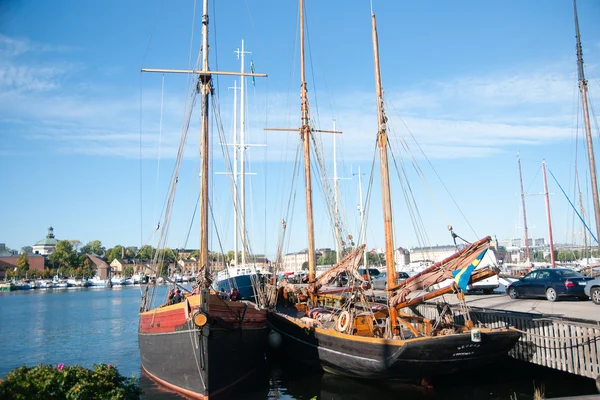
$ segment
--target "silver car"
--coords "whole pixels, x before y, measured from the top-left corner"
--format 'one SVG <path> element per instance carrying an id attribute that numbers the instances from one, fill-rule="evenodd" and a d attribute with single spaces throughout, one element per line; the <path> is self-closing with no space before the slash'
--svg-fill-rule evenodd
<path id="1" fill-rule="evenodd" d="M 386 290 L 387 288 L 387 276 L 386 272 L 383 272 L 376 277 L 372 279 L 372 285 L 373 289 L 378 290 Z M 404 272 L 400 272 L 396 274 L 398 274 L 398 278 L 396 279 L 396 283 L 399 283 L 409 278 L 408 274 Z"/>
<path id="2" fill-rule="evenodd" d="M 593 302 L 597 305 L 600 305 L 600 278 L 595 278 L 595 279 L 588 281 L 584 289 L 584 293 L 591 298 Z"/>

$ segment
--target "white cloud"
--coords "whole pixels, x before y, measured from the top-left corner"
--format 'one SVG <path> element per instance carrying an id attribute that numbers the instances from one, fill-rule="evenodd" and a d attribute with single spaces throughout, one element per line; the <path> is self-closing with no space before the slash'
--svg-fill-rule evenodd
<path id="1" fill-rule="evenodd" d="M 409 146 L 416 150 L 404 122 L 429 158 L 483 157 L 510 149 L 570 139 L 573 120 L 573 97 L 576 92 L 576 79 L 571 69 L 561 65 L 543 67 L 529 74 L 511 73 L 458 77 L 447 81 L 423 82 L 402 91 L 396 91 L 393 85 L 386 86 L 386 110 L 389 120 L 389 131 L 392 136 L 404 137 Z M 70 65 L 16 62 L 15 58 L 36 48 L 50 51 L 52 47 L 0 36 L 0 53 L 9 59 L 0 72 L 0 119 L 15 126 L 26 139 L 46 141 L 48 147 L 56 150 L 110 157 L 139 157 L 140 104 L 137 88 L 93 87 L 83 92 L 79 87 L 86 82 L 69 86 L 65 81 Z M 331 129 L 330 121 L 324 122 L 324 115 L 335 115 L 343 135 L 344 156 L 348 160 L 371 159 L 374 146 L 376 129 L 374 93 L 370 92 L 330 93 L 334 97 L 337 110 L 321 110 L 321 129 Z M 160 98 L 159 85 L 154 89 L 144 89 L 143 108 L 143 157 L 156 157 L 159 132 Z M 163 108 L 162 155 L 174 157 L 180 133 L 184 104 L 182 97 L 166 93 Z M 270 93 L 268 126 L 284 127 L 299 123 L 298 106 L 288 104 L 290 96 L 284 93 Z M 299 135 L 292 133 L 268 133 L 268 153 L 269 161 L 290 159 Z M 256 142 L 262 142 L 264 116 L 249 118 L 248 130 Z M 225 125 L 231 120 L 230 99 L 222 99 L 222 118 Z M 322 139 L 326 153 L 332 144 L 325 134 Z M 190 145 L 197 145 L 197 134 L 190 134 Z M 191 129 L 197 132 L 198 119 L 195 115 Z M 263 110 L 264 104 L 251 108 Z"/>

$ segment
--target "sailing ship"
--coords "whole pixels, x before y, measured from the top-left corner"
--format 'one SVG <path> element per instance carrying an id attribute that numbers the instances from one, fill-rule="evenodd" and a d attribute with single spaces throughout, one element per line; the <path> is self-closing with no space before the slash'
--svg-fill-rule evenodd
<path id="1" fill-rule="evenodd" d="M 194 74 L 199 77 L 194 83 L 194 97 L 198 92 L 201 97 L 201 150 L 200 237 L 200 264 L 202 268 L 196 280 L 197 286 L 192 292 L 184 294 L 180 302 L 168 302 L 157 307 L 153 307 L 156 286 L 150 291 L 150 286 L 145 287 L 140 308 L 138 337 L 142 369 L 151 378 L 160 384 L 187 397 L 198 399 L 207 399 L 222 395 L 242 381 L 263 363 L 268 331 L 265 311 L 257 308 L 253 303 L 223 299 L 210 289 L 211 278 L 208 246 L 209 190 L 209 99 L 212 89 L 212 76 L 217 74 L 226 75 L 240 75 L 236 73 L 210 71 L 208 63 L 208 0 L 203 0 L 202 33 L 202 64 L 199 70 L 174 70 L 142 69 L 147 72 L 168 72 Z M 176 169 L 171 183 L 168 209 L 172 204 L 178 174 Z M 176 168 L 181 164 L 182 148 L 186 139 L 182 135 Z M 249 73 L 244 76 L 267 76 L 263 74 Z M 166 222 L 170 217 L 170 211 L 166 211 L 164 217 Z M 160 251 L 154 261 L 159 261 Z M 170 224 L 163 222 L 163 229 Z"/>
<path id="2" fill-rule="evenodd" d="M 373 36 L 378 122 L 377 144 L 379 149 L 386 250 L 386 259 L 388 302 L 383 304 L 370 301 L 365 294 L 365 284 L 358 271 L 365 245 L 359 246 L 328 271 L 315 280 L 315 262 L 310 165 L 310 136 L 313 131 L 309 124 L 304 62 L 304 3 L 300 0 L 300 40 L 302 119 L 300 131 L 304 149 L 308 243 L 309 287 L 301 287 L 284 283 L 278 290 L 277 302 L 267 316 L 274 338 L 270 341 L 275 350 L 288 357 L 329 372 L 353 377 L 370 378 L 418 379 L 476 368 L 493 362 L 500 357 L 505 357 L 521 335 L 511 328 L 476 328 L 466 312 L 464 325 L 455 325 L 451 309 L 446 306 L 435 321 L 402 312 L 403 308 L 455 291 L 464 306 L 464 294 L 456 284 L 414 297 L 419 290 L 452 278 L 461 286 L 489 277 L 493 272 L 487 269 L 473 272 L 489 247 L 491 238 L 487 237 L 472 244 L 450 257 L 399 284 L 396 280 L 393 250 L 391 198 L 388 165 L 388 142 L 381 84 L 375 13 L 371 15 Z M 346 296 L 335 296 L 323 289 L 337 278 L 342 272 L 357 284 L 346 289 Z"/>

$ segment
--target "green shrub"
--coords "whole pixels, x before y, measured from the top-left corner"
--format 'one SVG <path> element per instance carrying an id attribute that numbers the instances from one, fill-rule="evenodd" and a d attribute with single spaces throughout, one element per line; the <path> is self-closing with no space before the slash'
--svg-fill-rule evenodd
<path id="1" fill-rule="evenodd" d="M 128 400 L 139 399 L 142 392 L 138 385 L 135 377 L 127 378 L 119 374 L 118 370 L 111 365 L 101 364 L 95 364 L 92 369 L 87 369 L 81 366 L 47 365 L 40 364 L 34 367 L 23 366 L 15 369 L 8 373 L 4 380 L 0 380 L 0 399 L 13 400 L 44 400 L 49 399 L 90 400 Z"/>

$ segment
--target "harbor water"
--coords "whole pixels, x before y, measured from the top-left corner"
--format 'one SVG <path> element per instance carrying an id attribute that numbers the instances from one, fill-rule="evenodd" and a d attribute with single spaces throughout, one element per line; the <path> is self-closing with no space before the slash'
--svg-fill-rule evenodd
<path id="1" fill-rule="evenodd" d="M 142 286 L 124 286 L 111 288 L 80 288 L 0 292 L 0 314 L 2 318 L 0 325 L 0 378 L 11 370 L 22 365 L 51 364 L 80 364 L 86 367 L 99 363 L 113 364 L 122 375 L 139 377 L 144 399 L 182 399 L 178 395 L 164 391 L 142 374 L 137 339 L 138 315 Z M 354 399 L 400 397 L 408 399 L 533 399 L 535 387 L 541 390 L 546 398 L 592 394 L 597 394 L 595 383 L 591 380 L 512 360 L 507 357 L 506 361 L 497 363 L 483 370 L 433 380 L 427 385 L 410 385 L 393 381 L 374 381 L 346 378 L 328 374 L 316 373 L 283 360 L 266 359 L 264 367 L 230 396 L 236 399 Z M 163 286 L 158 289 L 158 298 L 164 298 L 167 288 Z"/>

